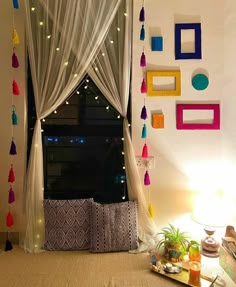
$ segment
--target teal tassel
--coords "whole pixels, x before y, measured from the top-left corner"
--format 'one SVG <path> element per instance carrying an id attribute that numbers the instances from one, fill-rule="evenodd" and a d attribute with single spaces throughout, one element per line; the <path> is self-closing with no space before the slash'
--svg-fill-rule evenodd
<path id="1" fill-rule="evenodd" d="M 145 31 L 144 26 L 143 24 L 140 32 L 140 40 L 144 41 L 145 37 Z"/>
<path id="2" fill-rule="evenodd" d="M 144 124 L 142 130 L 142 138 L 147 138 L 147 131 L 146 124 Z"/>
<path id="3" fill-rule="evenodd" d="M 17 125 L 18 121 L 17 116 L 15 111 L 15 107 L 13 105 L 12 118 L 12 125 Z"/>
<path id="4" fill-rule="evenodd" d="M 18 0 L 13 0 L 13 8 L 15 9 L 19 9 L 19 5 Z"/>

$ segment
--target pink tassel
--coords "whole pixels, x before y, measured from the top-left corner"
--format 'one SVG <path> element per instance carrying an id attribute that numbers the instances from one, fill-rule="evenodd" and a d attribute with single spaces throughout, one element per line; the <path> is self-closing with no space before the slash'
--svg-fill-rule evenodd
<path id="1" fill-rule="evenodd" d="M 15 180 L 15 176 L 13 168 L 13 164 L 11 164 L 11 167 L 9 172 L 8 181 L 9 182 L 13 183 Z"/>
<path id="2" fill-rule="evenodd" d="M 146 142 L 143 147 L 142 154 L 142 158 L 147 158 L 148 156 L 148 148 L 146 144 Z"/>
<path id="3" fill-rule="evenodd" d="M 144 185 L 146 186 L 151 184 L 150 179 L 150 177 L 148 171 L 146 171 L 144 177 Z"/>
<path id="4" fill-rule="evenodd" d="M 147 88 L 145 79 L 143 79 L 141 86 L 141 93 L 146 93 L 147 92 Z"/>
<path id="5" fill-rule="evenodd" d="M 17 57 L 15 53 L 16 52 L 13 52 L 12 59 L 12 67 L 14 68 L 18 68 L 19 66 L 19 62 Z"/>
<path id="6" fill-rule="evenodd" d="M 7 215 L 6 223 L 7 227 L 9 227 L 13 226 L 14 222 L 13 221 L 13 217 L 10 211 L 9 211 Z"/>
<path id="7" fill-rule="evenodd" d="M 14 79 L 12 83 L 13 95 L 20 95 L 20 91 L 17 83 Z"/>
<path id="8" fill-rule="evenodd" d="M 140 66 L 142 67 L 146 67 L 146 57 L 144 53 L 143 51 L 140 59 Z"/>

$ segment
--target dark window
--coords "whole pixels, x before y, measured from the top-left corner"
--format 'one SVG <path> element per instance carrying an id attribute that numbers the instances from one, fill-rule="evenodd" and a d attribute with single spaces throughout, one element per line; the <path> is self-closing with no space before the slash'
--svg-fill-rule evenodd
<path id="1" fill-rule="evenodd" d="M 72 95 L 54 112 L 42 121 L 43 137 L 44 165 L 44 197 L 54 199 L 69 199 L 93 197 L 97 202 L 116 202 L 128 200 L 126 188 L 126 178 L 124 166 L 123 145 L 123 122 L 122 118 L 108 102 L 97 87 L 90 78 L 86 75 Z M 31 118 L 29 122 L 29 137 L 32 133 L 32 128 L 34 121 L 34 116 L 30 114 Z M 34 104 L 32 98 L 28 103 Z M 28 96 L 32 97 L 32 91 Z M 33 111 L 32 107 L 28 107 Z"/>

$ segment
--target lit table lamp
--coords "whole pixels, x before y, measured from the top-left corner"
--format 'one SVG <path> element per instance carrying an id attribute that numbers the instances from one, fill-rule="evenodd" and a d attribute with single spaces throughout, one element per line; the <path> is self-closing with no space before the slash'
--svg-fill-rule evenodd
<path id="1" fill-rule="evenodd" d="M 225 197 L 221 192 L 212 192 L 208 194 L 200 194 L 196 199 L 194 209 L 192 215 L 192 219 L 196 222 L 200 224 L 205 226 L 204 231 L 206 232 L 206 236 L 201 240 L 201 253 L 208 257 L 219 257 L 219 247 L 220 245 L 218 240 L 214 236 L 215 228 L 220 227 L 224 227 L 232 222 L 233 215 L 232 211 L 231 204 Z"/>

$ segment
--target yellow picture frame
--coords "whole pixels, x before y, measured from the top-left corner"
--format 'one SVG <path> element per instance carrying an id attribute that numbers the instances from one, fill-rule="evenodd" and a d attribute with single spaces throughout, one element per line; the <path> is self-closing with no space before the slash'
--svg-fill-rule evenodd
<path id="1" fill-rule="evenodd" d="M 150 96 L 180 96 L 181 94 L 181 75 L 180 70 L 176 70 L 178 71 L 147 71 L 147 95 Z M 169 90 L 163 89 L 165 90 L 154 90 L 153 87 L 153 79 L 156 77 L 174 77 L 175 79 L 175 88 L 171 90 L 167 89 Z"/>

